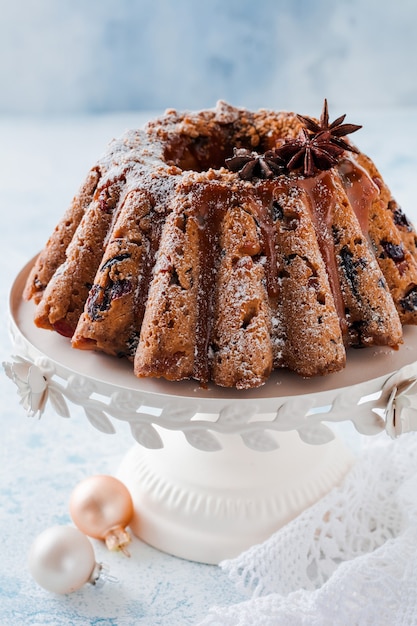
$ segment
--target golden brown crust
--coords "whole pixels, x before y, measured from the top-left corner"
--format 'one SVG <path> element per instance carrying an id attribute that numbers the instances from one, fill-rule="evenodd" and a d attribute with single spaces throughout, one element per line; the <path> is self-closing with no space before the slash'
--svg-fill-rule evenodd
<path id="1" fill-rule="evenodd" d="M 297 186 L 290 180 L 283 180 L 279 186 L 274 190 L 276 241 L 278 256 L 280 292 L 276 302 L 272 303 L 275 355 L 275 367 L 288 367 L 300 374 L 307 377 L 340 370 L 345 366 L 345 352 L 339 320 L 324 263 L 317 241 L 317 237 L 311 217 L 311 209 L 306 192 Z"/>
<path id="2" fill-rule="evenodd" d="M 77 228 L 86 210 L 91 202 L 101 174 L 98 168 L 93 168 L 89 173 L 78 193 L 73 199 L 71 204 L 49 239 L 45 247 L 38 256 L 27 281 L 23 296 L 27 300 L 33 299 L 35 302 L 39 302 L 46 286 L 59 266 L 64 262 L 67 248 L 70 243 Z"/>
<path id="3" fill-rule="evenodd" d="M 262 252 L 255 221 L 248 212 L 244 200 L 240 206 L 234 206 L 227 211 L 221 224 L 220 233 L 221 260 L 217 275 L 215 301 L 213 318 L 215 321 L 211 340 L 212 362 L 212 379 L 219 385 L 229 387 L 234 386 L 240 389 L 259 386 L 265 382 L 269 376 L 273 366 L 272 346 L 270 334 L 270 315 L 262 265 L 253 261 L 253 257 Z"/>
<path id="4" fill-rule="evenodd" d="M 158 256 L 150 289 L 138 347 L 135 358 L 134 371 L 137 376 L 163 376 L 171 380 L 178 380 L 193 377 L 198 305 L 199 256 L 198 252 L 199 236 L 199 226 L 193 215 L 185 215 L 183 210 L 174 210 L 167 218 L 162 234 Z"/>
<path id="5" fill-rule="evenodd" d="M 365 155 L 361 154 L 357 158 L 358 162 L 366 169 L 379 188 L 381 194 L 373 201 L 369 217 L 369 234 L 375 253 L 376 258 L 384 275 L 403 324 L 417 324 L 417 318 L 417 249 L 417 234 L 413 226 L 401 210 L 397 203 L 392 197 L 391 192 L 371 159 Z"/>
<path id="6" fill-rule="evenodd" d="M 44 292 L 43 296 L 36 309 L 35 320 L 36 325 L 43 328 L 52 328 L 65 335 L 71 337 L 74 332 L 83 310 L 98 267 L 101 263 L 103 252 L 103 243 L 111 225 L 114 213 L 119 205 L 120 194 L 126 177 L 118 175 L 114 180 L 110 179 L 99 185 L 96 190 L 93 199 L 83 217 L 66 251 L 66 259 L 53 275 Z"/>
<path id="7" fill-rule="evenodd" d="M 391 225 L 391 219 L 395 228 L 398 232 L 402 241 L 414 258 L 417 260 L 417 233 L 414 226 L 406 216 L 397 202 L 393 197 L 390 190 L 379 171 L 372 160 L 366 154 L 360 153 L 355 157 L 360 165 L 365 169 L 370 177 L 375 183 L 379 190 L 379 199 L 382 207 L 391 216 L 389 217 L 385 214 L 386 218 Z M 370 215 L 370 222 L 372 219 L 372 215 Z"/>
<path id="8" fill-rule="evenodd" d="M 151 220 L 155 219 L 149 194 L 141 190 L 133 190 L 126 197 L 112 231 L 100 265 L 72 340 L 73 347 L 83 349 L 97 349 L 113 355 L 133 357 L 137 344 L 145 304 L 140 301 L 139 295 L 147 292 L 150 273 L 152 247 L 156 247 L 157 243 L 153 244 L 152 237 L 156 230 L 151 228 Z"/>
<path id="9" fill-rule="evenodd" d="M 362 231 L 337 174 L 330 174 L 334 191 L 334 204 L 332 224 L 333 237 L 339 277 L 349 330 L 350 344 L 357 346 L 376 345 L 390 345 L 395 347 L 402 342 L 402 329 L 400 320 L 393 305 L 393 300 L 383 275 Z"/>

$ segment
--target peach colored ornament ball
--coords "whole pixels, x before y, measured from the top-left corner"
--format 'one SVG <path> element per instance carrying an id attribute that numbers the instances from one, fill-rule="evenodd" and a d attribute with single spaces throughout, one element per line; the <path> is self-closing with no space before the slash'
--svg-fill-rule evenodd
<path id="1" fill-rule="evenodd" d="M 108 535 L 116 529 L 124 529 L 131 521 L 134 513 L 131 495 L 125 485 L 114 477 L 106 475 L 96 475 L 81 481 L 72 492 L 70 500 L 70 514 L 75 524 L 82 532 L 91 537 L 105 540 Z"/>

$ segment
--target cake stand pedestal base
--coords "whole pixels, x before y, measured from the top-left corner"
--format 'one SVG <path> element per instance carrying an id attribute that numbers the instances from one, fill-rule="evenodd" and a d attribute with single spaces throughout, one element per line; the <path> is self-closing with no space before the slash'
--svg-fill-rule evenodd
<path id="1" fill-rule="evenodd" d="M 137 445 L 128 452 L 121 465 L 117 476 L 129 487 L 134 503 L 135 515 L 130 527 L 135 535 L 150 545 L 175 556 L 208 564 L 217 564 L 222 560 L 235 557 L 250 546 L 261 542 L 323 496 L 340 482 L 353 463 L 353 456 L 339 439 L 320 445 L 305 444 L 295 431 L 276 433 L 279 449 L 267 452 L 254 451 L 246 447 L 238 436 L 224 434 L 221 439 L 223 449 L 215 452 L 200 451 L 190 446 L 182 433 L 164 431 L 164 448 L 150 450 Z"/>

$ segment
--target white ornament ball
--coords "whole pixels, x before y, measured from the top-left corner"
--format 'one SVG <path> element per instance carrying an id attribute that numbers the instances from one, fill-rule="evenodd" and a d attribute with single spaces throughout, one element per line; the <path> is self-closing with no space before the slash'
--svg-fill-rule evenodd
<path id="1" fill-rule="evenodd" d="M 68 526 L 55 526 L 45 530 L 34 540 L 29 553 L 29 570 L 38 584 L 47 590 L 59 594 L 68 594 L 80 588 L 88 582 L 94 583 L 95 574 L 97 566 L 93 548 L 90 542 L 78 529 Z"/>

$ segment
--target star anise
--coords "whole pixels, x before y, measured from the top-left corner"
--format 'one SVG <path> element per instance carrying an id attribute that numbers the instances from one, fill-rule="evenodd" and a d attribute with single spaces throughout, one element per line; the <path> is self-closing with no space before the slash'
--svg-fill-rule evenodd
<path id="1" fill-rule="evenodd" d="M 315 135 L 310 135 L 305 128 L 302 132 L 297 139 L 287 141 L 280 147 L 275 149 L 275 153 L 286 163 L 286 168 L 290 171 L 302 168 L 304 175 L 308 177 L 312 176 L 318 171 L 327 170 L 337 164 L 339 158 L 345 150 L 332 142 L 328 131 L 323 131 Z"/>
<path id="2" fill-rule="evenodd" d="M 348 124 L 343 124 L 346 114 L 339 117 L 331 123 L 329 124 L 328 104 L 325 98 L 321 116 L 319 122 L 309 117 L 297 114 L 298 119 L 303 122 L 307 129 L 313 133 L 313 135 L 317 135 L 323 132 L 329 132 L 331 142 L 345 150 L 357 152 L 357 149 L 346 142 L 341 138 L 362 128 L 362 125 Z"/>
<path id="3" fill-rule="evenodd" d="M 279 147 L 275 149 L 275 153 L 285 164 L 288 171 L 303 168 L 304 175 L 308 177 L 312 176 L 318 171 L 327 170 L 337 164 L 338 159 L 345 150 L 358 153 L 356 148 L 345 141 L 341 137 L 359 130 L 362 126 L 351 124 L 343 124 L 346 115 L 341 116 L 329 125 L 327 101 L 325 98 L 322 114 L 319 122 L 305 116 L 297 115 L 298 119 L 303 122 L 305 126 L 296 139 L 286 141 Z"/>
<path id="4" fill-rule="evenodd" d="M 363 126 L 352 124 L 343 124 L 346 114 L 329 123 L 327 99 L 325 99 L 319 122 L 307 116 L 297 115 L 298 119 L 305 125 L 296 139 L 287 140 L 281 145 L 262 154 L 243 148 L 234 148 L 232 157 L 225 160 L 226 165 L 232 172 L 237 172 L 242 179 L 249 180 L 254 177 L 263 178 L 271 178 L 285 172 L 300 169 L 306 177 L 312 176 L 319 171 L 328 170 L 337 164 L 339 158 L 345 151 L 358 152 L 356 148 L 341 138 L 358 130 Z"/>
<path id="5" fill-rule="evenodd" d="M 244 148 L 233 148 L 233 157 L 227 158 L 225 161 L 227 168 L 234 172 L 238 172 L 240 178 L 244 180 L 250 180 L 254 177 L 265 178 L 271 178 L 283 172 L 285 161 L 271 149 L 265 153 L 261 154 Z"/>

